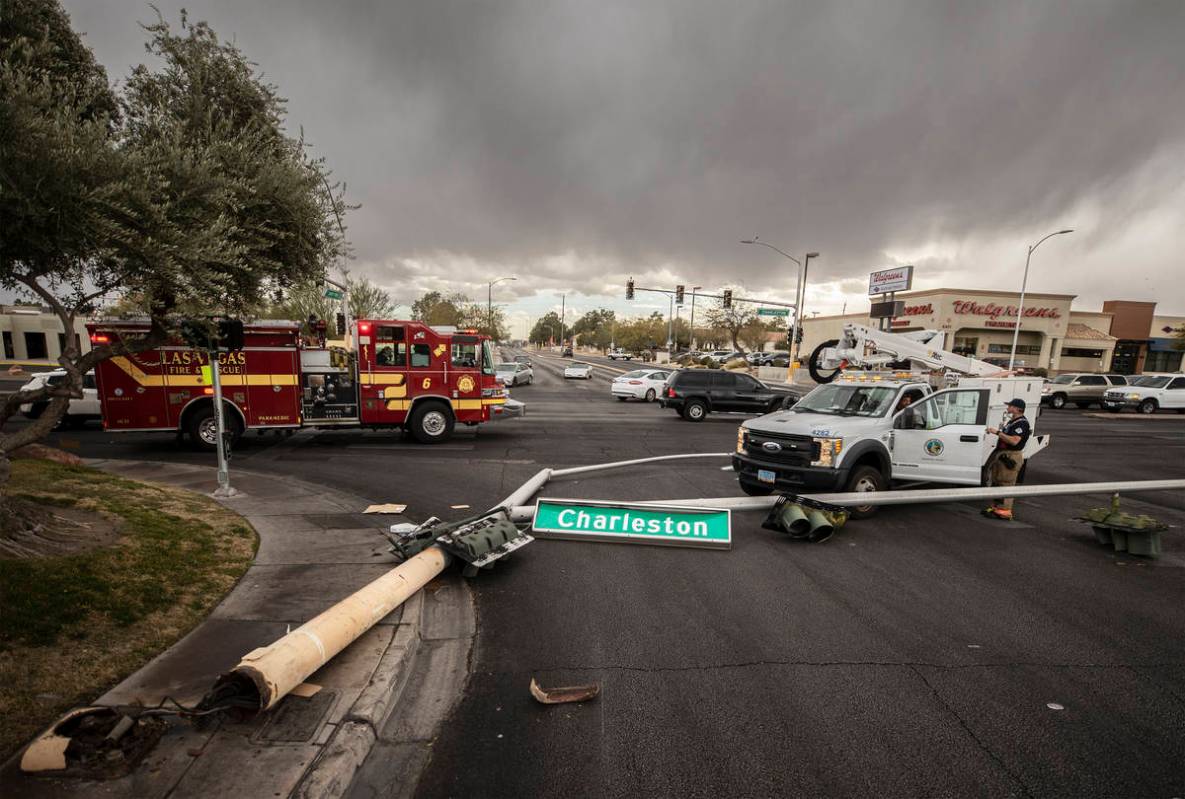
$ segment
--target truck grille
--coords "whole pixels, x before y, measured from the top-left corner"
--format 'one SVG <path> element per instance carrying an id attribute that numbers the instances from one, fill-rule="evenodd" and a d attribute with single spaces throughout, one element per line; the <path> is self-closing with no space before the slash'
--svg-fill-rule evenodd
<path id="1" fill-rule="evenodd" d="M 1119 390 L 1109 390 L 1104 393 L 1105 399 L 1114 400 L 1123 400 L 1123 391 Z"/>
<path id="2" fill-rule="evenodd" d="M 760 460 L 792 466 L 808 467 L 818 456 L 818 445 L 808 436 L 799 436 L 779 435 L 750 431 L 746 449 L 747 453 Z M 766 444 L 771 444 L 767 449 Z"/>

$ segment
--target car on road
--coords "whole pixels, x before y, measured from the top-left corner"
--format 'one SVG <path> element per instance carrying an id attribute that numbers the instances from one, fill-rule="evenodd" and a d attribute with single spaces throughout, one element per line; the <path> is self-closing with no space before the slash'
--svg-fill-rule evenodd
<path id="1" fill-rule="evenodd" d="M 711 412 L 735 412 L 765 414 L 780 410 L 793 404 L 794 397 L 774 390 L 747 374 L 715 369 L 686 369 L 674 373 L 666 385 L 660 402 L 663 407 L 675 410 L 687 421 L 700 422 Z"/>
<path id="2" fill-rule="evenodd" d="M 59 424 L 63 426 L 80 426 L 88 421 L 101 419 L 101 409 L 94 372 L 89 372 L 83 376 L 83 397 L 71 399 L 66 412 Z M 35 374 L 21 387 L 21 391 L 39 389 L 47 383 L 52 386 L 63 384 L 68 379 L 65 369 L 55 369 Z M 49 405 L 48 400 L 34 403 L 27 403 L 20 406 L 20 411 L 27 419 L 39 419 Z"/>
<path id="3" fill-rule="evenodd" d="M 591 379 L 593 366 L 585 362 L 574 362 L 564 368 L 563 377 L 566 379 Z"/>
<path id="4" fill-rule="evenodd" d="M 573 357 L 573 350 L 571 346 L 564 346 L 561 352 L 561 357 Z"/>
<path id="5" fill-rule="evenodd" d="M 1173 409 L 1180 413 L 1185 413 L 1185 375 L 1177 374 L 1154 374 L 1140 376 L 1125 387 L 1109 389 L 1105 393 L 1103 399 L 1103 407 L 1110 412 L 1117 413 L 1126 408 L 1132 408 L 1143 414 L 1151 414 L 1161 409 Z"/>
<path id="6" fill-rule="evenodd" d="M 663 394 L 667 381 L 672 373 L 665 370 L 641 369 L 626 373 L 614 379 L 611 385 L 611 394 L 620 401 L 625 401 L 629 399 L 636 399 L 652 402 Z"/>
<path id="7" fill-rule="evenodd" d="M 608 350 L 607 357 L 613 360 L 621 359 L 627 361 L 627 362 L 633 359 L 634 355 L 629 352 L 619 348 Z"/>
<path id="8" fill-rule="evenodd" d="M 533 380 L 533 370 L 531 366 L 515 362 L 506 362 L 495 365 L 495 375 L 505 386 L 516 386 L 522 384 L 531 384 Z"/>
<path id="9" fill-rule="evenodd" d="M 1128 382 L 1125 376 L 1116 374 L 1069 373 L 1059 375 L 1043 385 L 1040 404 L 1059 409 L 1072 402 L 1079 408 L 1085 408 L 1092 404 L 1102 404 L 1105 392 L 1116 386 L 1126 386 Z"/>

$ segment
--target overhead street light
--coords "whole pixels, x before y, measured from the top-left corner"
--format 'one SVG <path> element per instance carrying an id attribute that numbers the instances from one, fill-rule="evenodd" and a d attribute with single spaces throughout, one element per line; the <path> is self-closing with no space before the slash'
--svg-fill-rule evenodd
<path id="1" fill-rule="evenodd" d="M 1009 371 L 1013 369 L 1020 330 L 1023 318 L 1024 302 L 1031 255 L 1045 240 L 1057 235 L 1072 233 L 1074 229 L 1064 229 L 1046 235 L 1034 244 L 1028 247 L 1017 316 L 1008 367 Z"/>
<path id="2" fill-rule="evenodd" d="M 800 348 L 798 331 L 801 327 L 803 316 L 803 307 L 805 299 L 805 288 L 808 266 L 811 259 L 820 257 L 818 252 L 808 252 L 801 261 L 775 246 L 760 240 L 757 235 L 750 239 L 742 240 L 741 244 L 759 245 L 770 249 L 780 254 L 797 265 L 795 299 L 795 333 L 793 340 L 789 342 L 791 354 L 790 363 L 793 370 L 793 364 L 799 360 Z"/>
<path id="3" fill-rule="evenodd" d="M 489 282 L 488 287 L 487 312 L 487 323 L 491 338 L 494 339 L 496 338 L 492 320 L 492 287 L 498 283 L 505 281 L 516 281 L 517 278 L 513 276 L 499 278 Z"/>
<path id="4" fill-rule="evenodd" d="M 690 335 L 689 350 L 696 350 L 696 344 L 694 322 L 696 292 L 704 287 L 696 285 L 691 287 L 691 300 L 690 325 Z"/>

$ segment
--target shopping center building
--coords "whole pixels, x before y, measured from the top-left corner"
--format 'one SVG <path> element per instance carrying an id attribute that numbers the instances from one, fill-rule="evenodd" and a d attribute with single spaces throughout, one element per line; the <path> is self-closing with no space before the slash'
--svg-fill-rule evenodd
<path id="1" fill-rule="evenodd" d="M 1183 353 L 1174 332 L 1185 328 L 1185 316 L 1156 315 L 1156 302 L 1109 300 L 1097 311 L 1073 309 L 1073 294 L 1026 293 L 1015 364 L 1030 369 L 1045 369 L 1051 374 L 1071 372 L 1115 372 L 1126 374 L 1181 371 Z M 938 347 L 1007 366 L 1017 322 L 1020 293 L 941 288 L 897 294 L 896 299 L 904 301 L 904 314 L 890 321 L 894 333 L 936 328 L 944 334 Z M 825 340 L 838 338 L 846 322 L 877 326 L 867 312 L 809 318 L 804 322 L 803 357 Z"/>

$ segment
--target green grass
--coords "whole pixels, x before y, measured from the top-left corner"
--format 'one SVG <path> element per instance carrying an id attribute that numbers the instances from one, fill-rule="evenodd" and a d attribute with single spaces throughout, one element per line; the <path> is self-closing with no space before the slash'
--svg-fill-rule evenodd
<path id="1" fill-rule="evenodd" d="M 0 760 L 8 755 L 69 707 L 90 701 L 185 634 L 202 619 L 243 574 L 254 555 L 256 536 L 243 519 L 206 498 L 186 491 L 131 481 L 90 469 L 42 461 L 16 461 L 5 495 L 45 506 L 72 507 L 105 517 L 118 525 L 119 537 L 113 545 L 75 554 L 39 559 L 0 560 L 0 716 L 6 720 L 0 735 Z"/>

